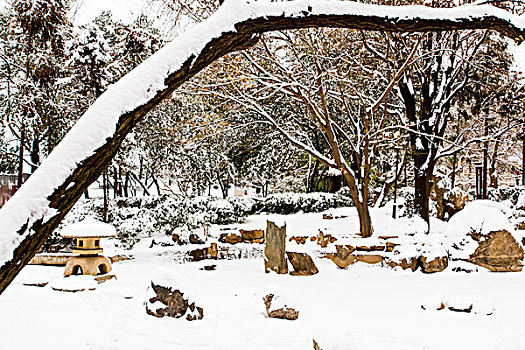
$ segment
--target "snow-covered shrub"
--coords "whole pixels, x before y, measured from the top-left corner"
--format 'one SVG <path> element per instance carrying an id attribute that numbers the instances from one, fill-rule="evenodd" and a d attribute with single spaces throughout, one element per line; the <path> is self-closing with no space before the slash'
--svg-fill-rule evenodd
<path id="1" fill-rule="evenodd" d="M 520 194 L 525 192 L 525 187 L 523 186 L 500 186 L 499 189 L 499 196 L 501 201 L 509 200 L 514 204 L 512 205 L 516 205 L 517 202 L 520 195 Z"/>
<path id="2" fill-rule="evenodd" d="M 274 194 L 264 198 L 261 204 L 261 210 L 269 213 L 286 214 L 296 213 L 300 211 L 307 212 L 318 212 L 337 207 L 350 206 L 353 204 L 350 198 L 327 193 L 313 193 L 303 194 L 290 193 L 286 194 Z"/>
<path id="3" fill-rule="evenodd" d="M 344 196 L 324 193 L 301 194 L 291 193 L 289 194 L 274 194 L 265 198 L 251 197 L 236 197 L 224 199 L 209 197 L 182 198 L 169 195 L 112 199 L 108 200 L 108 219 L 117 229 L 119 239 L 124 247 L 131 248 L 138 238 L 161 234 L 170 235 L 176 233 L 182 240 L 187 236 L 183 232 L 213 224 L 230 224 L 243 221 L 247 216 L 264 211 L 270 213 L 289 214 L 301 211 L 306 212 L 320 212 L 332 207 L 351 206 L 351 199 Z M 103 199 L 88 200 L 84 199 L 77 204 L 64 220 L 63 225 L 78 221 L 89 215 L 102 221 L 103 205 Z"/>

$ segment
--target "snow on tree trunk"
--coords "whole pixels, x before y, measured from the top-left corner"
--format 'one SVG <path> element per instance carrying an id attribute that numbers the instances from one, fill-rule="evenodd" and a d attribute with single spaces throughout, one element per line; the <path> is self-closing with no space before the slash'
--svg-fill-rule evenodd
<path id="1" fill-rule="evenodd" d="M 270 31 L 316 27 L 333 27 L 394 32 L 440 31 L 466 29 L 492 29 L 519 42 L 523 41 L 524 27 L 521 18 L 491 6 L 467 6 L 449 9 L 434 9 L 416 6 L 388 7 L 351 2 L 322 1 L 269 3 L 231 0 L 225 2 L 214 15 L 180 36 L 110 87 L 97 100 L 80 119 L 26 183 L 0 211 L 0 294 L 5 289 L 28 262 L 88 187 L 107 168 L 125 137 L 133 128 L 152 109 L 186 81 L 220 57 L 230 52 L 247 48 L 256 43 L 259 34 Z"/>

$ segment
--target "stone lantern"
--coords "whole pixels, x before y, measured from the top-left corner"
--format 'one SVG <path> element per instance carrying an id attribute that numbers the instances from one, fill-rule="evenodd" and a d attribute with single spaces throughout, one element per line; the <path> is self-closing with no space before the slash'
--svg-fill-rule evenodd
<path id="1" fill-rule="evenodd" d="M 67 261 L 64 276 L 77 275 L 90 275 L 94 276 L 108 273 L 112 269 L 110 261 L 104 256 L 100 255 L 103 251 L 100 245 L 101 238 L 116 236 L 116 229 L 112 225 L 101 222 L 90 217 L 81 221 L 64 227 L 61 232 L 61 236 L 67 238 L 74 238 L 77 242 L 72 252 L 79 255 L 71 258 Z"/>

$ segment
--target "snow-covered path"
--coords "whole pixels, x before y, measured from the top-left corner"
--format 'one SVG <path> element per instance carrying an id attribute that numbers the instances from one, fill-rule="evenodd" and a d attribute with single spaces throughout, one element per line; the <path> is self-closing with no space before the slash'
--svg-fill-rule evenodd
<path id="1" fill-rule="evenodd" d="M 22 282 L 62 277 L 63 268 L 28 266 L 0 298 L 1 349 L 68 349 L 72 347 L 82 349 L 310 349 L 314 337 L 324 350 L 335 349 L 517 349 L 525 343 L 525 330 L 522 325 L 522 316 L 525 312 L 525 299 L 522 292 L 525 286 L 524 273 L 453 273 L 450 268 L 439 274 L 427 275 L 358 264 L 340 271 L 328 260 L 316 260 L 320 273 L 311 277 L 267 275 L 263 273 L 263 261 L 256 260 L 218 261 L 216 271 L 199 271 L 203 263 L 176 264 L 163 256 L 117 263 L 114 270 L 119 278 L 100 285 L 96 291 L 75 293 L 56 292 L 48 286 L 44 288 L 24 286 Z M 179 276 L 186 296 L 204 308 L 204 320 L 189 322 L 184 319 L 156 318 L 146 314 L 143 303 L 153 271 L 160 266 L 167 267 Z M 435 294 L 446 299 L 451 296 L 484 297 L 494 303 L 495 313 L 490 316 L 443 311 L 425 311 L 420 308 L 422 298 Z M 262 297 L 270 291 L 282 296 L 301 313 L 297 322 L 265 318 Z"/>

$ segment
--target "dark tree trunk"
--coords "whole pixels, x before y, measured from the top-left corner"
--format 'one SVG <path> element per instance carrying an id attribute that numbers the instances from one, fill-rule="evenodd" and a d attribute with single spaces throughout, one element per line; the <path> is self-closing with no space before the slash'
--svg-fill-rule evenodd
<path id="1" fill-rule="evenodd" d="M 429 202 L 431 185 L 430 185 L 432 173 L 429 169 L 422 169 L 427 159 L 427 154 L 423 154 L 419 153 L 421 154 L 414 155 L 414 187 L 415 192 L 414 197 L 414 208 L 416 213 L 417 213 L 428 223 L 430 218 L 429 213 Z"/>
<path id="2" fill-rule="evenodd" d="M 118 173 L 116 167 L 113 167 L 113 193 L 114 191 L 113 196 L 114 199 L 117 198 L 118 194 Z"/>
<path id="3" fill-rule="evenodd" d="M 32 145 L 31 154 L 30 156 L 32 165 L 31 166 L 31 173 L 34 173 L 38 167 L 40 163 L 40 152 L 39 141 L 37 137 L 36 136 L 33 140 Z"/>
<path id="4" fill-rule="evenodd" d="M 124 191 L 124 195 L 125 197 L 129 197 L 129 185 L 130 179 L 129 172 L 126 172 L 125 174 Z"/>
<path id="5" fill-rule="evenodd" d="M 108 221 L 108 183 L 107 176 L 108 176 L 106 172 L 104 172 L 103 175 L 103 222 L 107 223 Z"/>
<path id="6" fill-rule="evenodd" d="M 20 141 L 19 157 L 18 164 L 18 171 L 17 188 L 21 188 L 23 181 L 23 171 L 24 153 L 25 133 L 25 126 L 22 126 Z"/>

